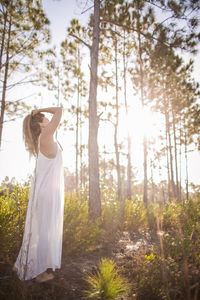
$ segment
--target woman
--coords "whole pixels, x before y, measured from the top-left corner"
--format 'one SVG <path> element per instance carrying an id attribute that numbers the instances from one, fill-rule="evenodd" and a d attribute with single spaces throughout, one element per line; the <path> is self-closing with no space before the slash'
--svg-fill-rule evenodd
<path id="1" fill-rule="evenodd" d="M 48 273 L 45 271 L 51 267 L 53 271 L 61 266 L 62 243 L 63 225 L 64 197 L 63 164 L 62 166 L 62 151 L 60 147 L 54 140 L 54 134 L 60 122 L 63 110 L 59 107 L 51 107 L 42 109 L 34 110 L 23 120 L 23 136 L 27 150 L 29 151 L 30 156 L 36 156 L 36 161 L 35 172 L 32 183 L 25 224 L 25 228 L 22 245 L 17 259 L 13 268 L 17 273 L 21 280 L 28 280 L 34 278 L 39 282 L 49 280 L 54 278 L 53 273 Z M 41 112 L 45 112 L 53 114 L 53 118 L 49 121 Z"/>

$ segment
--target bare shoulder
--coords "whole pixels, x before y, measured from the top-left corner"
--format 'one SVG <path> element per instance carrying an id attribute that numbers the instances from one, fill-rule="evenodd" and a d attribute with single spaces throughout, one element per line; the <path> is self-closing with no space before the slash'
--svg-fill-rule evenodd
<path id="1" fill-rule="evenodd" d="M 45 133 L 47 132 L 42 132 L 40 136 L 40 145 L 46 146 L 44 145 L 54 144 L 54 142 L 53 135 L 49 135 Z"/>

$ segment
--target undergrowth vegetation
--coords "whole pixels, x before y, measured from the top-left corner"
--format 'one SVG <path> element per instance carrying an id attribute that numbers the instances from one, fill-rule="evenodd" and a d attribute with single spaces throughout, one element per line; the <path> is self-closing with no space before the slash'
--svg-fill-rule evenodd
<path id="1" fill-rule="evenodd" d="M 158 209 L 158 207 L 155 208 L 155 218 L 157 222 L 157 229 L 158 242 L 155 246 L 153 252 L 148 255 L 144 255 L 144 259 L 138 261 L 136 281 L 134 287 L 137 298 L 138 299 L 199 299 L 200 265 L 200 199 L 188 200 L 182 203 L 179 203 L 175 200 Z"/>
<path id="2" fill-rule="evenodd" d="M 93 222 L 88 216 L 88 204 L 86 200 L 80 197 L 78 201 L 76 194 L 71 195 L 66 193 L 65 198 L 64 220 L 63 237 L 63 250 L 64 248 L 63 254 L 66 255 L 72 255 L 70 254 L 78 255 L 82 252 L 87 252 L 87 250 L 92 250 L 97 244 L 99 240 L 102 233 L 100 226 L 100 220 Z"/>
<path id="3" fill-rule="evenodd" d="M 102 216 L 95 223 L 88 217 L 88 204 L 86 198 L 72 194 L 65 194 L 64 226 L 63 235 L 63 256 L 70 256 L 85 255 L 100 245 L 104 245 L 116 241 L 117 233 L 125 231 L 139 235 L 143 232 L 148 232 L 154 241 L 152 250 L 139 249 L 134 258 L 135 263 L 129 259 L 123 268 L 128 272 L 122 271 L 127 277 L 125 282 L 129 281 L 130 290 L 127 285 L 126 291 L 129 291 L 130 299 L 199 299 L 200 265 L 200 198 L 181 202 L 174 200 L 165 204 L 151 203 L 147 209 L 143 204 L 142 197 L 138 196 L 130 200 L 126 200 L 124 204 L 123 217 L 118 222 L 114 223 L 122 206 L 113 198 L 110 202 L 108 194 L 102 196 Z M 24 229 L 24 225 L 30 190 L 29 186 L 17 184 L 11 188 L 5 185 L 0 187 L 0 262 L 7 262 L 11 267 L 15 260 L 21 245 Z M 115 299 L 116 295 L 109 298 L 102 296 L 105 291 L 113 290 L 113 295 L 122 293 L 121 284 L 121 279 L 117 281 L 120 287 L 114 284 L 114 278 L 119 278 L 116 264 L 111 261 L 102 260 L 97 273 L 92 277 L 84 278 L 89 286 L 88 295 L 97 293 L 99 297 L 93 299 Z M 107 279 L 103 278 L 106 272 Z"/>
<path id="4" fill-rule="evenodd" d="M 110 300 L 115 299 L 119 296 L 125 292 L 129 291 L 129 284 L 128 284 L 126 279 L 119 275 L 119 271 L 116 267 L 116 263 L 109 259 L 104 258 L 101 261 L 98 265 L 98 268 L 94 274 L 88 274 L 85 280 L 88 284 L 89 285 L 88 289 L 84 291 L 84 298 L 86 299 L 101 300 L 105 299 Z"/>

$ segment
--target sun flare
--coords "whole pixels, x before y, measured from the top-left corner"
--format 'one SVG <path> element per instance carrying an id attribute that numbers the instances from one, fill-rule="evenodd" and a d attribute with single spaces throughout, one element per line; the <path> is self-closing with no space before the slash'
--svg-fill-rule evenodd
<path id="1" fill-rule="evenodd" d="M 139 138 L 143 138 L 145 136 L 147 139 L 152 138 L 156 139 L 158 137 L 160 128 L 161 126 L 161 121 L 160 116 L 156 113 L 147 108 L 142 108 L 142 107 L 138 105 L 137 107 L 131 108 L 130 108 L 128 112 L 128 117 L 125 112 L 124 114 L 121 123 L 121 129 L 123 133 L 123 134 L 128 131 L 129 131 L 130 136 L 135 136 Z"/>

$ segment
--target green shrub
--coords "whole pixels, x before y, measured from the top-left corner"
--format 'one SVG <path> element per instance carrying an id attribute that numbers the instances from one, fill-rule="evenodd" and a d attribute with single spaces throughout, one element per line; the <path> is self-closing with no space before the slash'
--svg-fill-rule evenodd
<path id="1" fill-rule="evenodd" d="M 148 300 L 157 299 L 186 299 L 188 294 L 193 295 L 197 286 L 198 289 L 198 285 L 200 278 L 199 269 L 193 265 L 178 261 L 169 256 L 166 258 L 162 258 L 156 250 L 155 252 L 145 256 L 143 260 L 138 267 L 139 268 L 134 285 L 134 292 L 137 296 L 137 300 L 144 299 Z"/>
<path id="2" fill-rule="evenodd" d="M 183 207 L 182 207 L 181 203 L 176 200 L 174 200 L 172 201 L 167 203 L 163 209 L 163 229 L 168 230 L 169 230 L 172 228 L 177 227 L 178 224 L 179 226 L 180 218 L 180 217 L 183 211 Z"/>
<path id="3" fill-rule="evenodd" d="M 199 224 L 200 222 L 200 201 L 194 201 L 190 200 L 186 201 L 182 204 L 174 202 L 170 203 L 165 207 L 163 212 L 164 226 L 165 232 L 164 236 L 165 256 L 170 255 L 176 259 L 180 259 L 184 257 L 191 257 L 191 251 L 193 254 L 193 250 L 199 242 L 200 228 Z"/>
<path id="4" fill-rule="evenodd" d="M 101 240 L 102 240 L 104 244 L 109 243 L 107 244 L 112 243 L 116 240 L 117 236 L 117 232 L 119 231 L 119 221 L 118 214 L 120 207 L 119 202 L 117 201 L 112 201 L 114 200 L 108 201 L 102 201 L 102 211 L 101 218 L 102 224 L 101 222 L 102 234 L 103 232 L 102 236 Z"/>
<path id="5" fill-rule="evenodd" d="M 103 231 L 100 228 L 101 221 L 100 219 L 95 222 L 91 220 L 88 215 L 88 202 L 81 198 L 78 201 L 76 194 L 71 195 L 69 194 L 65 194 L 65 202 L 64 217 L 63 240 L 63 254 L 69 255 L 70 254 L 78 254 L 82 251 L 86 252 L 88 250 L 92 250 L 97 244 Z"/>
<path id="6" fill-rule="evenodd" d="M 0 254 L 5 260 L 9 260 L 11 255 L 16 255 L 16 251 L 19 249 L 23 234 L 25 218 L 27 203 L 29 196 L 29 187 L 16 184 L 13 190 L 11 191 L 7 188 L 3 186 L 0 187 L 0 236 L 1 243 L 0 244 Z"/>
<path id="7" fill-rule="evenodd" d="M 30 191 L 30 187 L 17 184 L 11 190 L 4 186 L 0 187 L 0 238 L 1 241 L 0 246 L 0 256 L 3 261 L 9 261 L 15 259 L 21 245 L 24 229 L 24 225 Z M 102 232 L 100 228 L 101 219 L 94 223 L 88 217 L 88 210 L 87 201 L 81 199 L 77 201 L 76 194 L 70 196 L 65 195 L 64 223 L 63 234 L 63 254 L 69 254 L 73 252 L 78 253 L 84 249 L 84 251 L 91 249 L 96 245 Z"/>
<path id="8" fill-rule="evenodd" d="M 126 199 L 125 203 L 124 224 L 125 230 L 137 232 L 141 229 L 143 229 L 147 228 L 147 213 L 142 197 L 137 197 L 130 200 Z"/>
<path id="9" fill-rule="evenodd" d="M 148 205 L 147 212 L 148 224 L 148 228 L 151 230 L 152 234 L 156 234 L 156 232 L 161 230 L 163 228 L 159 228 L 163 225 L 161 225 L 163 222 L 162 206 L 158 203 L 151 203 Z"/>
<path id="10" fill-rule="evenodd" d="M 144 260 L 141 262 L 140 269 L 136 278 L 137 284 L 135 290 L 136 296 L 137 294 L 137 299 L 144 299 L 148 300 L 157 299 L 177 299 L 176 296 L 180 295 L 182 284 L 182 278 L 179 266 L 177 262 L 170 258 L 166 259 L 161 258 L 161 256 L 156 252 L 144 256 Z"/>
<path id="11" fill-rule="evenodd" d="M 129 285 L 125 279 L 119 275 L 119 271 L 117 270 L 115 262 L 109 259 L 103 258 L 105 259 L 102 259 L 98 266 L 98 271 L 94 274 L 87 275 L 85 279 L 89 286 L 88 289 L 83 292 L 84 294 L 85 299 L 100 299 L 109 300 L 114 299 L 129 290 Z"/>
<path id="12" fill-rule="evenodd" d="M 160 242 L 151 254 L 143 258 L 143 260 L 139 260 L 138 273 L 134 288 L 138 299 L 184 299 L 188 298 L 195 299 L 198 288 L 199 290 L 200 274 L 200 217 L 200 202 L 191 200 L 183 203 L 176 203 L 176 201 L 167 204 L 163 208 L 154 210 L 155 216 L 163 226 L 159 235 L 159 240 Z"/>

